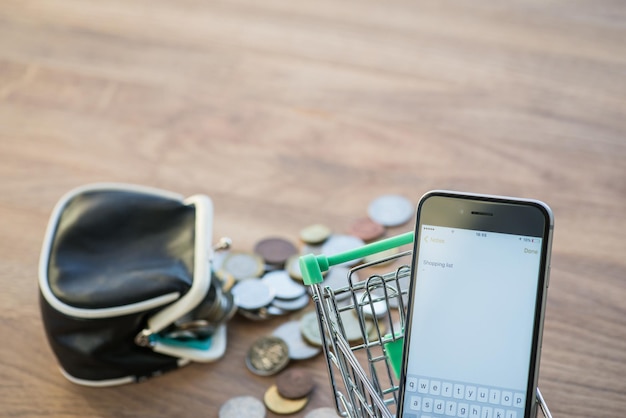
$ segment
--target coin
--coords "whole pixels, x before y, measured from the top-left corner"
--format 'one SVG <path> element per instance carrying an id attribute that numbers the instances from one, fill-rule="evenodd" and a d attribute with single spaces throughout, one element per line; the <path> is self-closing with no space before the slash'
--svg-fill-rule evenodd
<path id="1" fill-rule="evenodd" d="M 265 405 L 269 410 L 278 414 L 285 415 L 293 414 L 303 409 L 308 402 L 308 397 L 300 399 L 284 399 L 278 392 L 277 385 L 272 385 L 266 392 L 264 396 L 264 401 Z"/>
<path id="2" fill-rule="evenodd" d="M 378 197 L 369 204 L 367 211 L 370 218 L 381 225 L 390 227 L 394 226 L 398 226 L 406 223 L 413 218 L 414 208 L 410 200 L 400 195 L 389 194 Z"/>
<path id="3" fill-rule="evenodd" d="M 300 331 L 305 340 L 309 343 L 321 348 L 323 344 L 318 322 L 317 315 L 316 311 L 309 311 L 302 316 L 300 320 Z"/>
<path id="4" fill-rule="evenodd" d="M 321 348 L 312 346 L 305 341 L 300 330 L 300 322 L 295 320 L 284 323 L 273 331 L 272 335 L 283 339 L 286 343 L 289 349 L 289 357 L 294 360 L 300 360 L 312 358 L 321 352 Z"/>
<path id="5" fill-rule="evenodd" d="M 243 279 L 260 277 L 263 273 L 264 265 L 262 258 L 254 254 L 243 252 L 231 252 L 224 260 L 221 266 L 221 269 L 225 270 L 233 275 L 237 281 Z"/>
<path id="6" fill-rule="evenodd" d="M 349 285 L 348 276 L 350 273 L 350 269 L 344 266 L 335 266 L 330 268 L 323 282 L 323 286 L 333 288 L 335 299 L 339 301 L 347 299 L 351 296 L 348 286 Z M 358 273 L 352 271 L 352 282 L 355 283 L 359 281 Z"/>
<path id="7" fill-rule="evenodd" d="M 219 418 L 239 418 L 243 417 L 250 418 L 265 418 L 266 414 L 266 410 L 264 404 L 258 399 L 251 396 L 239 396 L 230 399 L 223 404 L 222 405 L 219 410 Z"/>
<path id="8" fill-rule="evenodd" d="M 306 414 L 304 418 L 336 418 L 342 416 L 337 413 L 337 412 L 334 408 L 326 407 L 322 407 L 313 410 Z"/>
<path id="9" fill-rule="evenodd" d="M 274 291 L 259 279 L 252 278 L 239 281 L 232 289 L 231 292 L 234 297 L 234 301 L 237 306 L 243 309 L 250 310 L 254 310 L 269 305 L 274 298 Z"/>
<path id="10" fill-rule="evenodd" d="M 316 245 L 321 243 L 330 237 L 332 232 L 330 228 L 322 224 L 314 224 L 303 228 L 300 232 L 300 238 L 304 243 L 312 245 Z"/>
<path id="11" fill-rule="evenodd" d="M 359 319 L 353 310 L 346 310 L 339 313 L 340 321 L 343 326 L 343 331 L 336 319 L 338 318 L 331 318 L 332 325 L 334 330 L 339 333 L 342 334 L 347 341 L 352 342 L 360 341 L 364 340 L 364 334 L 367 335 L 371 330 L 374 325 L 371 320 L 364 320 L 364 333 L 362 333 Z"/>
<path id="12" fill-rule="evenodd" d="M 366 242 L 372 241 L 384 235 L 385 231 L 385 227 L 382 225 L 367 217 L 357 219 L 351 223 L 348 229 L 348 233 L 361 239 Z"/>
<path id="13" fill-rule="evenodd" d="M 322 253 L 328 256 L 334 255 L 358 248 L 366 244 L 361 239 L 351 235 L 335 234 L 330 237 L 322 246 Z M 345 265 L 350 266 L 356 264 L 362 260 L 360 259 L 355 259 L 339 265 Z"/>
<path id="14" fill-rule="evenodd" d="M 289 399 L 300 399 L 306 397 L 314 388 L 315 384 L 312 375 L 306 369 L 298 367 L 294 367 L 280 373 L 276 379 L 276 384 L 279 395 L 284 398 Z"/>
<path id="15" fill-rule="evenodd" d="M 272 301 L 271 305 L 283 310 L 288 311 L 297 311 L 306 307 L 311 299 L 310 294 L 305 294 L 295 299 L 288 300 L 276 298 Z"/>
<path id="16" fill-rule="evenodd" d="M 288 259 L 285 264 L 285 268 L 292 279 L 302 282 L 303 278 L 301 270 L 299 264 L 300 254 L 295 254 Z"/>
<path id="17" fill-rule="evenodd" d="M 377 321 L 377 327 L 375 322 L 374 325 L 368 333 L 367 338 L 368 336 L 367 342 L 370 342 L 381 341 L 381 337 L 385 335 L 386 328 L 383 322 L 381 321 Z"/>
<path id="18" fill-rule="evenodd" d="M 255 374 L 262 376 L 268 376 L 276 374 L 285 368 L 289 361 L 289 357 L 288 346 L 284 340 L 275 336 L 265 336 L 255 341 L 249 350 L 246 359 L 246 364 L 249 370 Z"/>
<path id="19" fill-rule="evenodd" d="M 387 302 L 384 298 L 384 292 L 381 297 L 374 294 L 365 292 L 357 295 L 357 299 L 359 302 L 359 307 L 362 313 L 365 317 L 372 318 L 382 318 L 387 314 L 388 310 L 388 306 Z"/>
<path id="20" fill-rule="evenodd" d="M 231 290 L 234 285 L 236 281 L 236 280 L 233 274 L 225 270 L 220 269 L 215 271 L 215 276 L 221 281 L 222 285 L 222 289 L 227 292 Z"/>
<path id="21" fill-rule="evenodd" d="M 267 264 L 283 266 L 289 257 L 299 252 L 293 243 L 283 238 L 277 237 L 270 237 L 272 238 L 267 238 L 260 241 L 255 245 L 254 252 L 262 257 Z"/>
<path id="22" fill-rule="evenodd" d="M 374 267 L 385 266 L 391 264 L 395 259 L 390 257 L 394 256 L 400 252 L 400 247 L 392 247 L 392 248 L 367 256 L 364 258 L 363 262 L 367 264 L 375 262 Z"/>
<path id="23" fill-rule="evenodd" d="M 253 310 L 248 310 L 240 308 L 238 309 L 238 313 L 244 317 L 251 320 L 256 321 L 262 321 L 270 319 L 273 316 L 267 311 L 269 310 L 265 307 L 259 309 Z"/>
<path id="24" fill-rule="evenodd" d="M 261 281 L 273 290 L 275 297 L 283 299 L 295 299 L 305 294 L 306 294 L 306 288 L 301 284 L 294 281 L 285 270 L 277 270 L 265 274 L 262 278 Z"/>

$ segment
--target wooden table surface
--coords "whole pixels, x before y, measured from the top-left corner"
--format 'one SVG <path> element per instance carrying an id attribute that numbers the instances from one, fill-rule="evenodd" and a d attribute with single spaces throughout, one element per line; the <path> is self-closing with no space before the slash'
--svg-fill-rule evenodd
<path id="1" fill-rule="evenodd" d="M 205 193 L 215 204 L 215 236 L 231 236 L 236 249 L 251 250 L 257 241 L 271 235 L 297 240 L 300 228 L 319 221 L 341 233 L 379 194 L 402 194 L 416 204 L 422 194 L 434 187 L 542 199 L 554 209 L 556 225 L 539 386 L 556 417 L 622 417 L 626 409 L 626 8 L 621 1 L 527 1 L 468 3 L 445 1 L 214 1 L 184 0 L 40 1 L 6 0 L 0 4 L 0 334 L 0 415 L 26 417 L 216 417 L 220 405 L 237 394 L 261 398 L 275 378 L 253 376 L 243 364 L 250 343 L 284 322 L 284 318 L 258 323 L 236 317 L 228 325 L 228 351 L 218 363 L 193 365 L 139 384 L 103 389 L 84 388 L 63 379 L 45 337 L 38 305 L 37 267 L 44 231 L 54 204 L 71 188 L 94 182 L 111 181 L 150 185 L 186 195 Z M 314 373 L 317 388 L 301 417 L 314 408 L 333 404 L 322 357 L 300 363 Z M 412 229 L 409 224 L 389 231 L 388 235 Z"/>

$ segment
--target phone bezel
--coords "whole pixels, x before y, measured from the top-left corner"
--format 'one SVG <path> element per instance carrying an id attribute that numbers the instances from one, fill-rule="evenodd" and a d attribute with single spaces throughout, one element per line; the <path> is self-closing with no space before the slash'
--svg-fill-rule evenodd
<path id="1" fill-rule="evenodd" d="M 505 233 L 542 237 L 542 247 L 537 288 L 530 362 L 528 373 L 528 383 L 526 391 L 525 417 L 535 417 L 537 405 L 534 395 L 538 384 L 539 367 L 549 273 L 552 238 L 554 223 L 552 210 L 542 201 L 511 197 L 468 193 L 440 190 L 435 190 L 424 194 L 418 203 L 414 234 L 411 281 L 409 288 L 408 312 L 406 324 L 397 413 L 398 418 L 402 417 L 404 405 L 406 374 L 409 348 L 411 343 L 410 331 L 412 326 L 414 290 L 417 279 L 416 267 L 421 239 L 422 224 Z"/>

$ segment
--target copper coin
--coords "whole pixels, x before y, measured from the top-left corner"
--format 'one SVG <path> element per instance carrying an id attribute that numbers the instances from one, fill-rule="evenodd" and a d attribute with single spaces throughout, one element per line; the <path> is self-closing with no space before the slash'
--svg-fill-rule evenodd
<path id="1" fill-rule="evenodd" d="M 266 336 L 257 340 L 251 347 L 246 358 L 246 364 L 250 371 L 261 376 L 268 376 L 276 374 L 284 369 L 287 365 L 289 361 L 289 352 L 287 344 L 280 338 L 273 336 Z"/>
<path id="2" fill-rule="evenodd" d="M 306 397 L 313 390 L 314 386 L 313 376 L 305 369 L 296 367 L 287 370 L 281 373 L 276 379 L 276 384 L 278 392 L 283 398 L 290 399 L 300 399 Z"/>
<path id="3" fill-rule="evenodd" d="M 278 392 L 277 385 L 272 385 L 266 392 L 264 396 L 264 403 L 269 410 L 278 414 L 285 415 L 293 414 L 303 409 L 308 402 L 308 397 L 294 400 L 283 398 Z"/>
<path id="4" fill-rule="evenodd" d="M 268 265 L 284 265 L 289 257 L 299 252 L 293 243 L 283 238 L 277 237 L 273 237 L 271 238 L 267 238 L 260 241 L 255 245 L 254 252 L 262 257 Z"/>
<path id="5" fill-rule="evenodd" d="M 366 242 L 369 242 L 377 239 L 383 236 L 385 232 L 385 227 L 378 223 L 367 217 L 356 219 L 348 228 L 348 233 L 361 239 Z"/>

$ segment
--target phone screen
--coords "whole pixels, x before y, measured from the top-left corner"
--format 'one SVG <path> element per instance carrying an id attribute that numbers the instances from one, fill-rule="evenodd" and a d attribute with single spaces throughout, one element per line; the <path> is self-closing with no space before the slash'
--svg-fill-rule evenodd
<path id="1" fill-rule="evenodd" d="M 416 277 L 414 284 L 412 313 L 409 321 L 411 340 L 406 360 L 403 417 L 429 417 L 438 415 L 477 418 L 524 418 L 533 356 L 533 337 L 536 320 L 538 287 L 540 281 L 542 237 L 422 224 L 419 236 L 419 254 L 414 266 Z"/>

